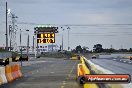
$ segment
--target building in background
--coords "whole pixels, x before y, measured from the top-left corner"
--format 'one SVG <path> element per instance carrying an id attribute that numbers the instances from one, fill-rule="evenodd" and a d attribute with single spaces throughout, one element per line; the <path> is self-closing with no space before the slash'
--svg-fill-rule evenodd
<path id="1" fill-rule="evenodd" d="M 58 45 L 52 45 L 54 44 L 48 45 L 43 45 L 45 44 L 41 45 L 38 45 L 38 52 L 41 52 L 39 53 L 44 52 L 55 52 L 59 50 L 59 49 Z"/>

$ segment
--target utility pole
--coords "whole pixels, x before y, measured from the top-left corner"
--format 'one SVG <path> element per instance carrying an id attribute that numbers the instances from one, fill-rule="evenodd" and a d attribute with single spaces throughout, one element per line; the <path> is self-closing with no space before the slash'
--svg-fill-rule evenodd
<path id="1" fill-rule="evenodd" d="M 38 42 L 37 42 L 37 54 L 36 57 L 38 57 L 38 47 L 40 47 L 38 46 Z M 37 37 L 37 36 L 36 36 Z M 37 38 L 36 39 L 37 39 Z M 36 40 L 37 41 L 37 40 Z"/>
<path id="2" fill-rule="evenodd" d="M 29 53 L 29 35 L 28 33 L 27 44 L 27 57 Z"/>
<path id="3" fill-rule="evenodd" d="M 11 30 L 12 32 L 12 27 L 13 26 L 9 25 L 9 30 L 10 42 L 10 52 L 12 49 L 12 38 L 11 37 L 12 33 Z"/>
<path id="4" fill-rule="evenodd" d="M 20 31 L 20 46 L 21 58 L 22 58 L 22 50 L 21 39 L 21 28 Z M 22 65 L 22 59 L 21 60 L 21 67 Z"/>
<path id="5" fill-rule="evenodd" d="M 11 36 L 12 44 L 14 48 L 13 50 L 16 50 L 17 45 L 16 40 L 16 31 L 17 31 L 15 27 L 16 27 L 15 22 L 16 22 L 16 18 L 18 18 L 15 14 L 11 13 L 12 23 L 12 32 L 11 30 L 12 34 L 11 32 L 12 35 Z"/>
<path id="6" fill-rule="evenodd" d="M 7 21 L 7 16 L 8 12 L 7 7 L 7 1 L 6 4 L 6 35 L 5 33 L 6 37 L 6 49 L 5 47 L 6 51 L 8 51 L 8 34 Z"/>
<path id="7" fill-rule="evenodd" d="M 33 48 L 32 52 L 34 52 L 34 35 L 33 38 L 33 45 L 32 50 Z"/>
<path id="8" fill-rule="evenodd" d="M 28 57 L 29 49 L 29 34 L 28 32 L 27 43 L 27 55 Z M 29 32 L 28 28 L 26 31 Z"/>
<path id="9" fill-rule="evenodd" d="M 9 27 L 10 31 L 9 29 L 10 42 L 11 45 L 10 45 L 13 49 L 15 52 L 17 48 L 16 36 L 16 33 L 17 29 L 15 27 L 18 25 L 15 25 L 16 21 L 16 17 L 17 19 L 18 17 L 10 11 L 10 8 L 8 11 L 8 15 L 9 13 L 11 15 L 11 19 L 12 25 L 9 25 Z"/>
<path id="10" fill-rule="evenodd" d="M 34 51 L 35 55 L 35 58 L 37 58 L 38 51 L 38 47 L 37 38 L 37 28 L 34 28 L 34 38 L 35 36 L 34 41 L 35 41 L 34 44 L 35 48 L 34 46 L 35 53 Z"/>
<path id="11" fill-rule="evenodd" d="M 68 29 L 68 52 L 70 48 L 69 43 L 69 35 L 70 27 L 66 28 Z"/>
<path id="12" fill-rule="evenodd" d="M 63 28 L 62 35 L 62 52 L 63 50 L 63 33 L 64 29 Z"/>

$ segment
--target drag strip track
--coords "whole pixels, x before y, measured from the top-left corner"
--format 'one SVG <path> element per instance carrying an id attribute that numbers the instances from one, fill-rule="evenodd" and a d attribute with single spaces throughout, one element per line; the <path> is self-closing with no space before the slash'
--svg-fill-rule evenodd
<path id="1" fill-rule="evenodd" d="M 112 59 L 111 60 L 109 59 L 100 59 L 96 58 L 98 59 L 91 59 L 92 62 L 96 64 L 101 66 L 102 67 L 111 71 L 115 73 L 122 74 L 128 74 L 132 75 L 132 64 L 123 63 L 119 61 L 116 61 Z"/>

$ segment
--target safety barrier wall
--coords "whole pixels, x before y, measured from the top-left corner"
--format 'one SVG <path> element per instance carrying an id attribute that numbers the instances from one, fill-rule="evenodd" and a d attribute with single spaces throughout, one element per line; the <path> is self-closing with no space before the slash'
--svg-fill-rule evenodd
<path id="1" fill-rule="evenodd" d="M 8 65 L 0 67 L 0 85 L 10 82 L 14 81 L 14 80 L 23 76 L 21 71 L 20 66 L 19 64 L 12 64 L 14 65 L 9 66 L 11 65 Z"/>
<path id="2" fill-rule="evenodd" d="M 4 84 L 8 82 L 7 81 L 5 74 L 5 67 L 0 67 L 0 76 L 1 82 L 0 80 L 1 83 L 0 84 Z"/>
<path id="3" fill-rule="evenodd" d="M 89 69 L 85 63 L 84 57 L 82 55 L 80 58 L 80 62 L 77 67 L 77 80 L 79 83 L 79 84 L 83 85 L 83 88 L 98 88 L 98 85 L 97 85 L 93 83 L 91 84 L 92 83 L 87 83 L 85 79 L 85 75 L 91 74 L 90 70 Z"/>
<path id="4" fill-rule="evenodd" d="M 109 74 L 107 73 L 111 74 L 115 74 L 114 73 L 108 70 L 98 66 L 99 65 L 94 64 L 83 56 L 82 57 L 87 64 L 89 64 L 89 65 L 91 68 L 91 70 L 95 71 L 96 74 Z M 130 84 L 105 84 L 107 83 L 103 84 L 107 87 L 105 88 L 131 88 L 128 86 L 131 86 L 131 82 Z M 83 86 L 86 88 L 89 88 L 89 85 L 87 84 Z M 94 88 L 94 87 L 93 86 L 93 88 Z"/>

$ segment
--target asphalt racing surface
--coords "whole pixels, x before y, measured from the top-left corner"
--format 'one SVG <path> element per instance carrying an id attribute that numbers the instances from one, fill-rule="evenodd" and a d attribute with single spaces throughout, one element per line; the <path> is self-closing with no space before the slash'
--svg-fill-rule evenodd
<path id="1" fill-rule="evenodd" d="M 119 59 L 121 58 L 113 59 L 107 59 L 109 58 L 105 59 L 98 58 L 96 59 L 91 59 L 92 62 L 100 66 L 113 72 L 113 73 L 122 74 L 130 74 L 132 77 L 132 64 L 131 62 L 130 64 L 131 60 L 125 59 Z"/>
<path id="2" fill-rule="evenodd" d="M 1 86 L 0 88 L 80 88 L 80 87 L 76 80 L 76 74 L 77 70 L 76 72 L 77 65 L 79 61 L 80 60 L 65 60 L 61 58 L 60 59 L 50 58 L 39 58 L 38 60 L 30 61 L 35 64 L 33 64 L 25 66 L 22 67 L 22 71 L 24 75 L 24 77 L 20 79 L 18 79 L 12 82 Z M 24 66 L 24 61 L 23 64 Z"/>

